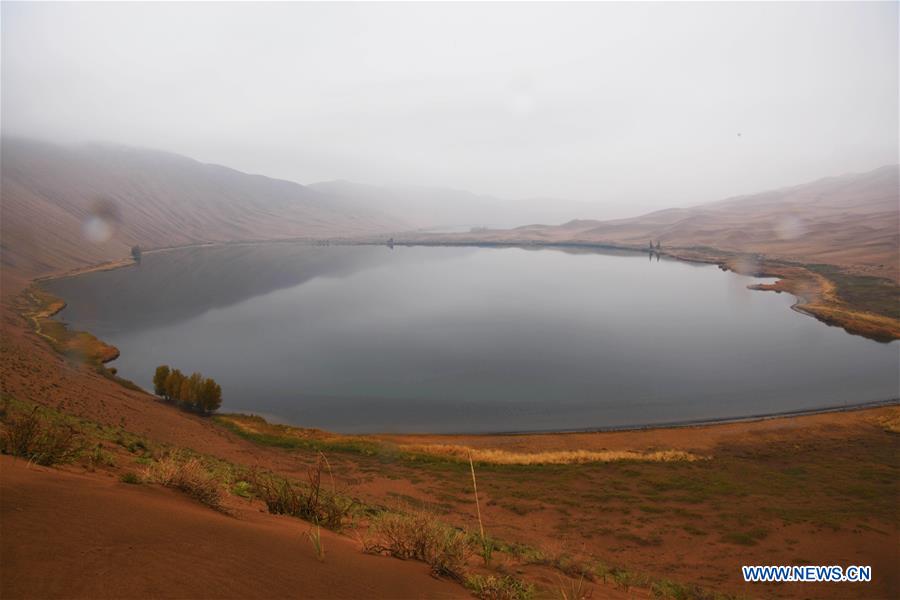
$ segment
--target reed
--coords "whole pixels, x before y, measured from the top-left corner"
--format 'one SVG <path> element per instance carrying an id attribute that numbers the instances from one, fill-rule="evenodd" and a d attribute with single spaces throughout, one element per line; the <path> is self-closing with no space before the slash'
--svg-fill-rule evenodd
<path id="1" fill-rule="evenodd" d="M 317 560 L 324 562 L 325 553 L 323 544 L 321 538 L 321 529 L 318 522 L 318 519 L 314 519 L 313 526 L 306 534 L 314 549 Z"/>
<path id="2" fill-rule="evenodd" d="M 493 548 L 493 543 L 486 538 L 481 514 L 478 493 L 476 476 L 471 451 L 469 453 L 469 462 L 473 485 L 473 490 L 480 535 L 480 542 L 482 549 L 482 557 L 486 566 L 490 564 Z"/>

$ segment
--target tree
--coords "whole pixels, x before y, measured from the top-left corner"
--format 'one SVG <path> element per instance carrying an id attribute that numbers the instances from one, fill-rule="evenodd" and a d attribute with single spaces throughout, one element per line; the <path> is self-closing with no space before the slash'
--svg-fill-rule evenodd
<path id="1" fill-rule="evenodd" d="M 189 377 L 184 375 L 179 369 L 171 369 L 166 365 L 160 365 L 156 370 L 153 380 L 155 392 L 167 400 L 180 403 L 184 407 L 203 413 L 210 413 L 216 411 L 222 404 L 222 393 L 221 386 L 211 378 L 204 378 L 200 372 L 193 372 Z"/>
<path id="2" fill-rule="evenodd" d="M 199 372 L 195 372 L 186 380 L 187 392 L 183 396 L 182 401 L 191 408 L 202 410 L 203 377 Z"/>
<path id="3" fill-rule="evenodd" d="M 139 245 L 134 245 L 131 249 L 131 254 L 133 258 L 136 263 L 141 263 L 142 253 L 141 249 Z"/>
<path id="4" fill-rule="evenodd" d="M 179 369 L 173 369 L 166 379 L 165 388 L 169 400 L 177 401 L 181 401 L 181 386 L 185 378 Z"/>
<path id="5" fill-rule="evenodd" d="M 222 393 L 220 385 L 215 382 L 212 378 L 206 378 L 203 383 L 201 392 L 200 411 L 210 413 L 215 411 L 221 406 L 222 398 Z"/>
<path id="6" fill-rule="evenodd" d="M 194 402 L 189 378 L 183 378 L 181 382 L 179 393 L 179 401 L 184 405 L 188 407 L 192 406 Z"/>
<path id="7" fill-rule="evenodd" d="M 153 379 L 154 389 L 154 393 L 159 396 L 167 397 L 166 388 L 166 380 L 170 373 L 170 369 L 168 365 L 159 365 L 156 369 Z"/>

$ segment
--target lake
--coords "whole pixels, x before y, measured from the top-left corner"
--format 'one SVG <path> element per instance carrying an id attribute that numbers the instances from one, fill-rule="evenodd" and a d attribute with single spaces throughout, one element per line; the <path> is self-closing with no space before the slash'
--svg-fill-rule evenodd
<path id="1" fill-rule="evenodd" d="M 589 429 L 747 416 L 892 399 L 898 395 L 900 343 L 883 344 L 852 335 L 791 310 L 792 295 L 748 290 L 747 284 L 763 281 L 703 265 L 629 252 L 546 249 L 443 247 L 316 246 L 294 242 L 195 248 L 145 254 L 141 265 L 47 282 L 46 287 L 69 303 L 58 317 L 119 347 L 122 356 L 113 363 L 121 375 L 150 390 L 155 366 L 164 364 L 213 377 L 223 386 L 223 412 L 254 412 L 275 421 L 345 432 L 486 432 Z"/>

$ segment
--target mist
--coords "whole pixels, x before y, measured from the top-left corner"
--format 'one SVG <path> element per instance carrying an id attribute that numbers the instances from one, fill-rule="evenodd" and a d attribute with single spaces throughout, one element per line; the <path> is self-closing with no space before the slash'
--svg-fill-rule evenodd
<path id="1" fill-rule="evenodd" d="M 100 141 L 162 149 L 246 171 L 305 183 L 344 179 L 380 185 L 398 184 L 451 187 L 509 199 L 562 198 L 591 205 L 579 216 L 614 217 L 714 200 L 898 162 L 898 7 L 897 3 L 504 4 L 259 4 L 215 3 L 2 4 L 2 111 L 4 134 L 69 143 Z"/>

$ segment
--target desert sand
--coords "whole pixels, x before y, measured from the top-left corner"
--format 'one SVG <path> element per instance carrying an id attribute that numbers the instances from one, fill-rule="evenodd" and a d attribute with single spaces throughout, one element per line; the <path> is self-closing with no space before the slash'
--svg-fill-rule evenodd
<path id="1" fill-rule="evenodd" d="M 544 595 L 582 584 L 597 598 L 645 598 L 682 591 L 773 598 L 895 598 L 898 590 L 898 423 L 898 407 L 706 426 L 621 432 L 502 436 L 375 436 L 365 441 L 378 450 L 368 454 L 337 444 L 323 431 L 309 445 L 280 447 L 216 420 L 187 413 L 149 394 L 121 385 L 93 365 L 63 357 L 32 327 L 22 295 L 32 279 L 125 257 L 134 238 L 123 233 L 101 248 L 86 245 L 80 228 L 85 207 L 60 212 L 58 198 L 45 210 L 17 187 L 7 188 L 5 162 L 0 368 L 4 400 L 27 401 L 79 420 L 139 437 L 156 452 L 177 448 L 243 468 L 260 468 L 302 482 L 321 451 L 327 454 L 338 486 L 366 506 L 431 511 L 448 524 L 472 532 L 477 526 L 468 464 L 438 450 L 427 461 L 408 456 L 402 446 L 449 446 L 521 454 L 575 451 L 651 453 L 681 451 L 697 459 L 666 462 L 639 460 L 553 465 L 476 464 L 485 530 L 500 543 L 490 568 L 472 556 L 467 565 L 473 574 L 509 574 L 535 584 Z M 129 485 L 119 480 L 154 458 L 103 439 L 99 448 L 112 459 L 100 465 L 81 459 L 60 468 L 37 467 L 5 456 L 0 463 L 1 589 L 3 597 L 276 597 L 455 597 L 469 594 L 458 582 L 434 579 L 422 563 L 366 555 L 351 529 L 341 534 L 323 532 L 327 556 L 318 562 L 305 535 L 311 524 L 295 518 L 267 514 L 263 503 L 227 494 L 224 514 L 158 484 Z M 767 252 L 761 260 L 831 261 L 852 272 L 896 279 L 888 263 L 896 254 L 896 197 L 883 197 L 897 173 L 894 168 L 844 183 L 861 205 L 843 210 L 835 181 L 813 184 L 819 192 L 796 190 L 787 195 L 803 202 L 824 198 L 819 217 L 804 222 L 805 233 L 788 244 L 770 239 L 781 213 L 774 209 L 758 237 L 734 235 L 752 219 L 732 203 L 703 210 L 686 223 L 676 215 L 657 215 L 658 223 L 572 224 L 446 238 L 450 242 L 610 241 L 639 248 L 655 235 L 670 252 L 676 244 L 718 243 L 722 253 Z M 871 584 L 768 585 L 743 583 L 738 576 L 740 564 L 871 564 L 876 578 Z M 842 232 L 862 241 L 835 254 L 833 232 L 850 222 L 868 223 Z M 50 223 L 35 255 L 34 223 Z M 197 241 L 182 232 L 177 240 L 160 235 L 155 244 Z M 856 222 L 840 211 L 858 211 Z M 706 220 L 711 233 L 696 225 Z"/>

